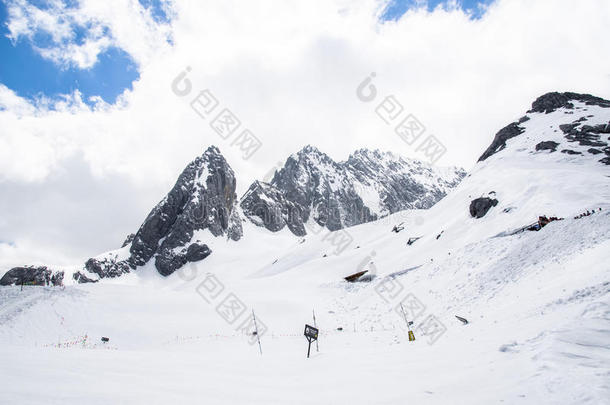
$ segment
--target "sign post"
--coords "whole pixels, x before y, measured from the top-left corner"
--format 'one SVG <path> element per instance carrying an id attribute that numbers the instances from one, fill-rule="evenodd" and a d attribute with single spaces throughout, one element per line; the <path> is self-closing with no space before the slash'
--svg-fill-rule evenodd
<path id="1" fill-rule="evenodd" d="M 315 314 L 315 310 L 312 309 L 313 317 L 314 327 L 317 328 L 317 326 Z M 318 340 L 316 338 L 316 351 L 319 352 Z"/>
<path id="2" fill-rule="evenodd" d="M 403 316 L 407 325 L 408 331 L 408 335 L 409 341 L 415 341 L 415 337 L 413 331 L 411 331 L 410 326 L 411 323 L 407 320 L 405 312 L 403 307 L 402 302 L 400 303 L 402 314 L 403 312 Z"/>
<path id="3" fill-rule="evenodd" d="M 314 341 L 317 341 L 319 332 L 318 329 L 312 326 L 306 324 L 305 327 L 304 334 L 308 341 L 308 347 L 307 358 L 311 357 L 310 356 L 311 343 Z"/>
<path id="4" fill-rule="evenodd" d="M 256 335 L 258 343 L 260 353 L 262 356 L 262 349 L 260 341 L 260 336 L 259 334 L 255 316 L 254 311 L 255 310 L 252 310 L 253 322 L 254 322 L 255 330 Z"/>

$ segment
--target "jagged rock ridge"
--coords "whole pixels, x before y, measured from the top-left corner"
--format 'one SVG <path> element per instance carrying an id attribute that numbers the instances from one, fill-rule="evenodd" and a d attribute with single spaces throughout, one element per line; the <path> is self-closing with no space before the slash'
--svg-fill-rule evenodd
<path id="1" fill-rule="evenodd" d="M 187 263 L 202 260 L 212 253 L 209 247 L 195 236 L 197 232 L 208 229 L 214 237 L 225 236 L 236 241 L 242 237 L 241 220 L 236 209 L 236 180 L 234 172 L 216 147 L 211 146 L 184 169 L 171 191 L 150 213 L 136 233 L 129 236 L 123 245 L 124 248 L 129 247 L 128 257 L 123 257 L 115 251 L 88 260 L 85 265 L 86 270 L 101 277 L 117 277 L 147 263 L 153 259 L 156 269 L 164 276 L 171 274 Z"/>
<path id="2" fill-rule="evenodd" d="M 276 172 L 270 183 L 254 182 L 239 202 L 244 215 L 256 224 L 275 232 L 287 226 L 295 235 L 306 235 L 306 224 L 312 221 L 331 230 L 336 230 L 375 220 L 386 215 L 405 209 L 425 209 L 432 206 L 461 181 L 466 173 L 460 168 L 435 168 L 419 161 L 402 158 L 387 152 L 373 151 L 362 149 L 355 152 L 345 162 L 336 162 L 313 146 L 306 147 L 289 157 L 282 168 Z"/>

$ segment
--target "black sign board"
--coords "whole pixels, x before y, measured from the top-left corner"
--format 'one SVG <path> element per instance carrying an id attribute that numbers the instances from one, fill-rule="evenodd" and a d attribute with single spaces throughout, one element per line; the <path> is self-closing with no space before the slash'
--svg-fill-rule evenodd
<path id="1" fill-rule="evenodd" d="M 318 329 L 314 327 L 309 325 L 305 325 L 305 329 L 304 334 L 308 339 L 309 340 L 310 338 L 313 342 L 314 341 L 318 339 Z"/>
<path id="2" fill-rule="evenodd" d="M 305 327 L 304 334 L 307 339 L 309 344 L 307 357 L 309 358 L 310 354 L 311 343 L 317 340 L 319 331 L 318 329 L 312 326 L 306 324 Z"/>

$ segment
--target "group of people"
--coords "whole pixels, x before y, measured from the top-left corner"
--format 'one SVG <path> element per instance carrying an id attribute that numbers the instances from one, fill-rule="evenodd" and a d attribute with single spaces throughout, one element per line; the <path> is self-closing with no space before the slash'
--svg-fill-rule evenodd
<path id="1" fill-rule="evenodd" d="M 589 216 L 594 213 L 597 212 L 601 212 L 602 208 L 600 208 L 596 211 L 594 208 L 592 211 L 587 210 L 586 212 L 582 213 L 577 216 L 574 217 L 574 219 L 579 219 L 584 217 Z"/>

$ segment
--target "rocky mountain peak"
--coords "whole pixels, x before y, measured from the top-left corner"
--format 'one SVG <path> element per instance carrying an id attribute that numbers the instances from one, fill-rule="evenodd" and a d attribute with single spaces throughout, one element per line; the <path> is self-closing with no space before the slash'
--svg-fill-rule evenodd
<path id="1" fill-rule="evenodd" d="M 154 256 L 156 269 L 163 275 L 168 275 L 189 261 L 187 253 L 191 245 L 199 243 L 193 240 L 194 232 L 208 229 L 213 236 L 225 236 L 237 241 L 242 235 L 241 222 L 235 209 L 236 193 L 236 179 L 233 171 L 217 147 L 211 146 L 185 168 L 175 185 L 165 198 L 154 208 L 136 234 L 130 248 L 130 263 L 137 266 L 143 265 Z M 198 250 L 207 250 L 207 246 L 203 246 Z"/>
<path id="2" fill-rule="evenodd" d="M 610 164 L 610 148 L 608 148 L 608 138 L 602 135 L 610 133 L 609 117 L 610 101 L 588 94 L 551 92 L 538 97 L 532 104 L 532 109 L 517 121 L 512 122 L 498 132 L 491 144 L 479 158 L 479 163 L 506 148 L 507 141 L 524 133 L 527 127 L 537 125 L 529 120 L 534 119 L 537 123 L 540 118 L 539 114 L 559 114 L 553 122 L 553 135 L 547 135 L 548 139 L 542 139 L 537 145 L 531 145 L 535 151 L 548 150 L 552 153 L 556 151 L 558 146 L 566 141 L 571 142 L 577 142 L 581 146 L 593 146 L 583 151 L 577 151 L 570 144 L 565 144 L 566 148 L 561 150 L 562 153 L 573 155 L 594 154 L 592 155 L 605 154 L 606 156 L 599 161 L 606 164 Z"/>
<path id="3" fill-rule="evenodd" d="M 236 181 L 235 174 L 217 147 L 211 146 L 187 165 L 166 197 L 153 208 L 135 235 L 129 237 L 122 252 L 114 251 L 88 260 L 85 265 L 86 270 L 101 277 L 116 277 L 145 264 L 154 259 L 154 265 L 161 275 L 167 276 L 189 262 L 202 260 L 212 252 L 202 239 L 210 236 L 215 237 L 223 236 L 237 241 L 242 235 L 241 221 L 236 208 Z M 210 235 L 201 234 L 205 230 L 209 231 Z"/>
<path id="4" fill-rule="evenodd" d="M 540 96 L 532 103 L 532 107 L 525 116 L 501 129 L 495 136 L 491 144 L 480 157 L 478 161 L 484 161 L 507 147 L 507 141 L 520 135 L 527 131 L 529 140 L 537 140 L 531 145 L 520 145 L 522 150 L 553 153 L 558 150 L 567 155 L 602 156 L 598 161 L 610 165 L 610 148 L 608 144 L 610 129 L 610 101 L 588 94 L 551 92 Z M 540 124 L 542 119 L 542 115 L 554 114 L 550 121 L 545 119 L 544 124 Z"/>
<path id="5" fill-rule="evenodd" d="M 412 208 L 428 208 L 441 198 L 466 175 L 461 169 L 440 170 L 416 161 L 407 160 L 390 153 L 377 150 L 360 149 L 351 154 L 347 161 L 337 162 L 313 146 L 307 146 L 288 159 L 283 167 L 277 171 L 271 182 L 261 187 L 255 182 L 241 199 L 240 205 L 245 215 L 254 223 L 275 232 L 286 226 L 296 235 L 303 235 L 305 231 L 304 223 L 312 221 L 331 230 L 335 230 L 371 221 L 397 211 Z"/>

